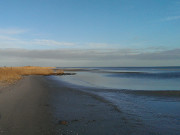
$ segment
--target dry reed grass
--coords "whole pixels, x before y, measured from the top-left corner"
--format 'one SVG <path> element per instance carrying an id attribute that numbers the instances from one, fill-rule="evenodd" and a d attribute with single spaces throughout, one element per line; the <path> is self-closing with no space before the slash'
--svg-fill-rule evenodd
<path id="1" fill-rule="evenodd" d="M 25 67 L 0 67 L 0 83 L 12 83 L 22 78 L 23 75 L 51 75 L 62 74 L 64 73 L 63 70 L 59 70 L 53 71 L 54 67 L 37 67 L 31 66 L 27 66 Z"/>

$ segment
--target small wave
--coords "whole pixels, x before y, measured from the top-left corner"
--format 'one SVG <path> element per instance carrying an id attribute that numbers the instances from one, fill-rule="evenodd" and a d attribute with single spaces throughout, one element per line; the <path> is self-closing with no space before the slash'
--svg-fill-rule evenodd
<path id="1" fill-rule="evenodd" d="M 166 72 L 161 73 L 157 73 L 141 72 L 116 72 L 112 73 L 106 76 L 115 77 L 122 77 L 137 78 L 145 78 L 160 79 L 167 79 L 180 78 L 180 72 L 170 72 L 164 73 Z"/>
<path id="2" fill-rule="evenodd" d="M 154 96 L 163 97 L 161 96 L 166 97 L 176 97 L 180 98 L 180 89 L 179 91 L 177 90 L 163 90 L 165 91 L 161 90 L 162 91 L 159 90 L 155 91 L 149 90 L 127 90 L 122 92 L 127 93 L 129 93 L 141 95 Z"/>
<path id="3" fill-rule="evenodd" d="M 123 89 L 92 89 L 91 87 L 91 91 L 100 92 L 108 92 L 121 93 L 130 94 L 134 94 L 146 96 L 156 96 L 161 97 L 159 96 L 163 97 L 161 96 L 166 97 L 176 97 L 180 98 L 180 90 L 139 90 Z"/>

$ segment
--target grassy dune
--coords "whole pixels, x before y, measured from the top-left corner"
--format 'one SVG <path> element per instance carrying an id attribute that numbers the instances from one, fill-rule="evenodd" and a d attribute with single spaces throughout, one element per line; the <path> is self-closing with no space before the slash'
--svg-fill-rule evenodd
<path id="1" fill-rule="evenodd" d="M 22 76 L 27 75 L 53 75 L 62 74 L 64 73 L 63 70 L 57 70 L 53 71 L 54 67 L 39 67 L 27 66 L 25 67 L 0 67 L 0 83 L 12 83 L 22 78 Z"/>

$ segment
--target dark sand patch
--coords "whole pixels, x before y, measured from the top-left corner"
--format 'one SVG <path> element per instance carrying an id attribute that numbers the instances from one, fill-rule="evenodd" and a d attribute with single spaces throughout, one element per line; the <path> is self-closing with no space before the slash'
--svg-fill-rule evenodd
<path id="1" fill-rule="evenodd" d="M 28 76 L 26 77 L 25 77 L 14 85 L 8 86 L 4 88 L 1 88 L 0 99 L 0 134 L 5 135 L 48 135 L 53 134 L 53 126 L 51 116 L 49 109 L 47 105 L 49 100 L 48 86 L 47 88 L 44 78 L 41 76 Z"/>

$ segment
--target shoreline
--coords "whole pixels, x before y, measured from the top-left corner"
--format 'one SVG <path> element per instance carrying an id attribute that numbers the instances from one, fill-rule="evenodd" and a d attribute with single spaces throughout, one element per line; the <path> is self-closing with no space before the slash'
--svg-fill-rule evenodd
<path id="1" fill-rule="evenodd" d="M 92 96 L 82 92 L 80 92 L 66 86 L 61 82 L 57 82 L 50 79 L 50 77 L 40 76 L 26 76 L 15 84 L 0 89 L 0 134 L 5 135 L 17 135 L 21 134 L 32 135 L 40 135 L 77 134 L 79 135 L 84 134 L 88 135 L 95 134 L 93 135 L 104 134 L 117 134 L 121 133 L 125 135 L 133 133 L 138 133 L 139 131 L 133 127 L 138 123 L 131 123 L 126 116 L 122 113 L 117 111 L 111 106 L 97 99 Z"/>
<path id="2" fill-rule="evenodd" d="M 62 81 L 56 80 L 50 77 L 48 77 L 48 82 L 47 80 L 48 86 L 52 87 L 51 88 L 51 103 L 54 114 L 55 123 L 57 123 L 56 128 L 57 134 L 76 135 L 101 135 L 99 134 L 106 135 L 117 135 L 121 134 L 124 135 L 146 133 L 141 122 L 141 121 L 129 118 L 129 115 L 122 112 L 113 105 L 96 95 L 70 87 Z M 62 120 L 66 122 L 66 124 L 61 124 Z"/>
<path id="3" fill-rule="evenodd" d="M 63 134 L 68 135 L 100 135 L 98 134 L 107 135 L 117 135 L 121 134 L 124 135 L 135 134 L 133 135 L 144 134 L 149 135 L 158 133 L 163 134 L 168 134 L 172 131 L 170 130 L 163 131 L 158 128 L 153 127 L 152 123 L 148 126 L 146 122 L 142 118 L 132 114 L 122 109 L 123 101 L 121 106 L 118 111 L 112 104 L 103 100 L 102 97 L 84 91 L 87 89 L 82 87 L 82 91 L 76 88 L 70 87 L 70 85 L 63 82 L 59 80 L 54 80 L 52 76 L 47 76 L 31 75 L 29 76 L 25 76 L 20 80 L 14 84 L 4 87 L 0 87 L 0 135 L 17 135 L 21 134 L 30 135 L 59 135 Z M 173 132 L 178 133 L 178 130 Z M 121 96 L 118 98 L 122 98 Z"/>

